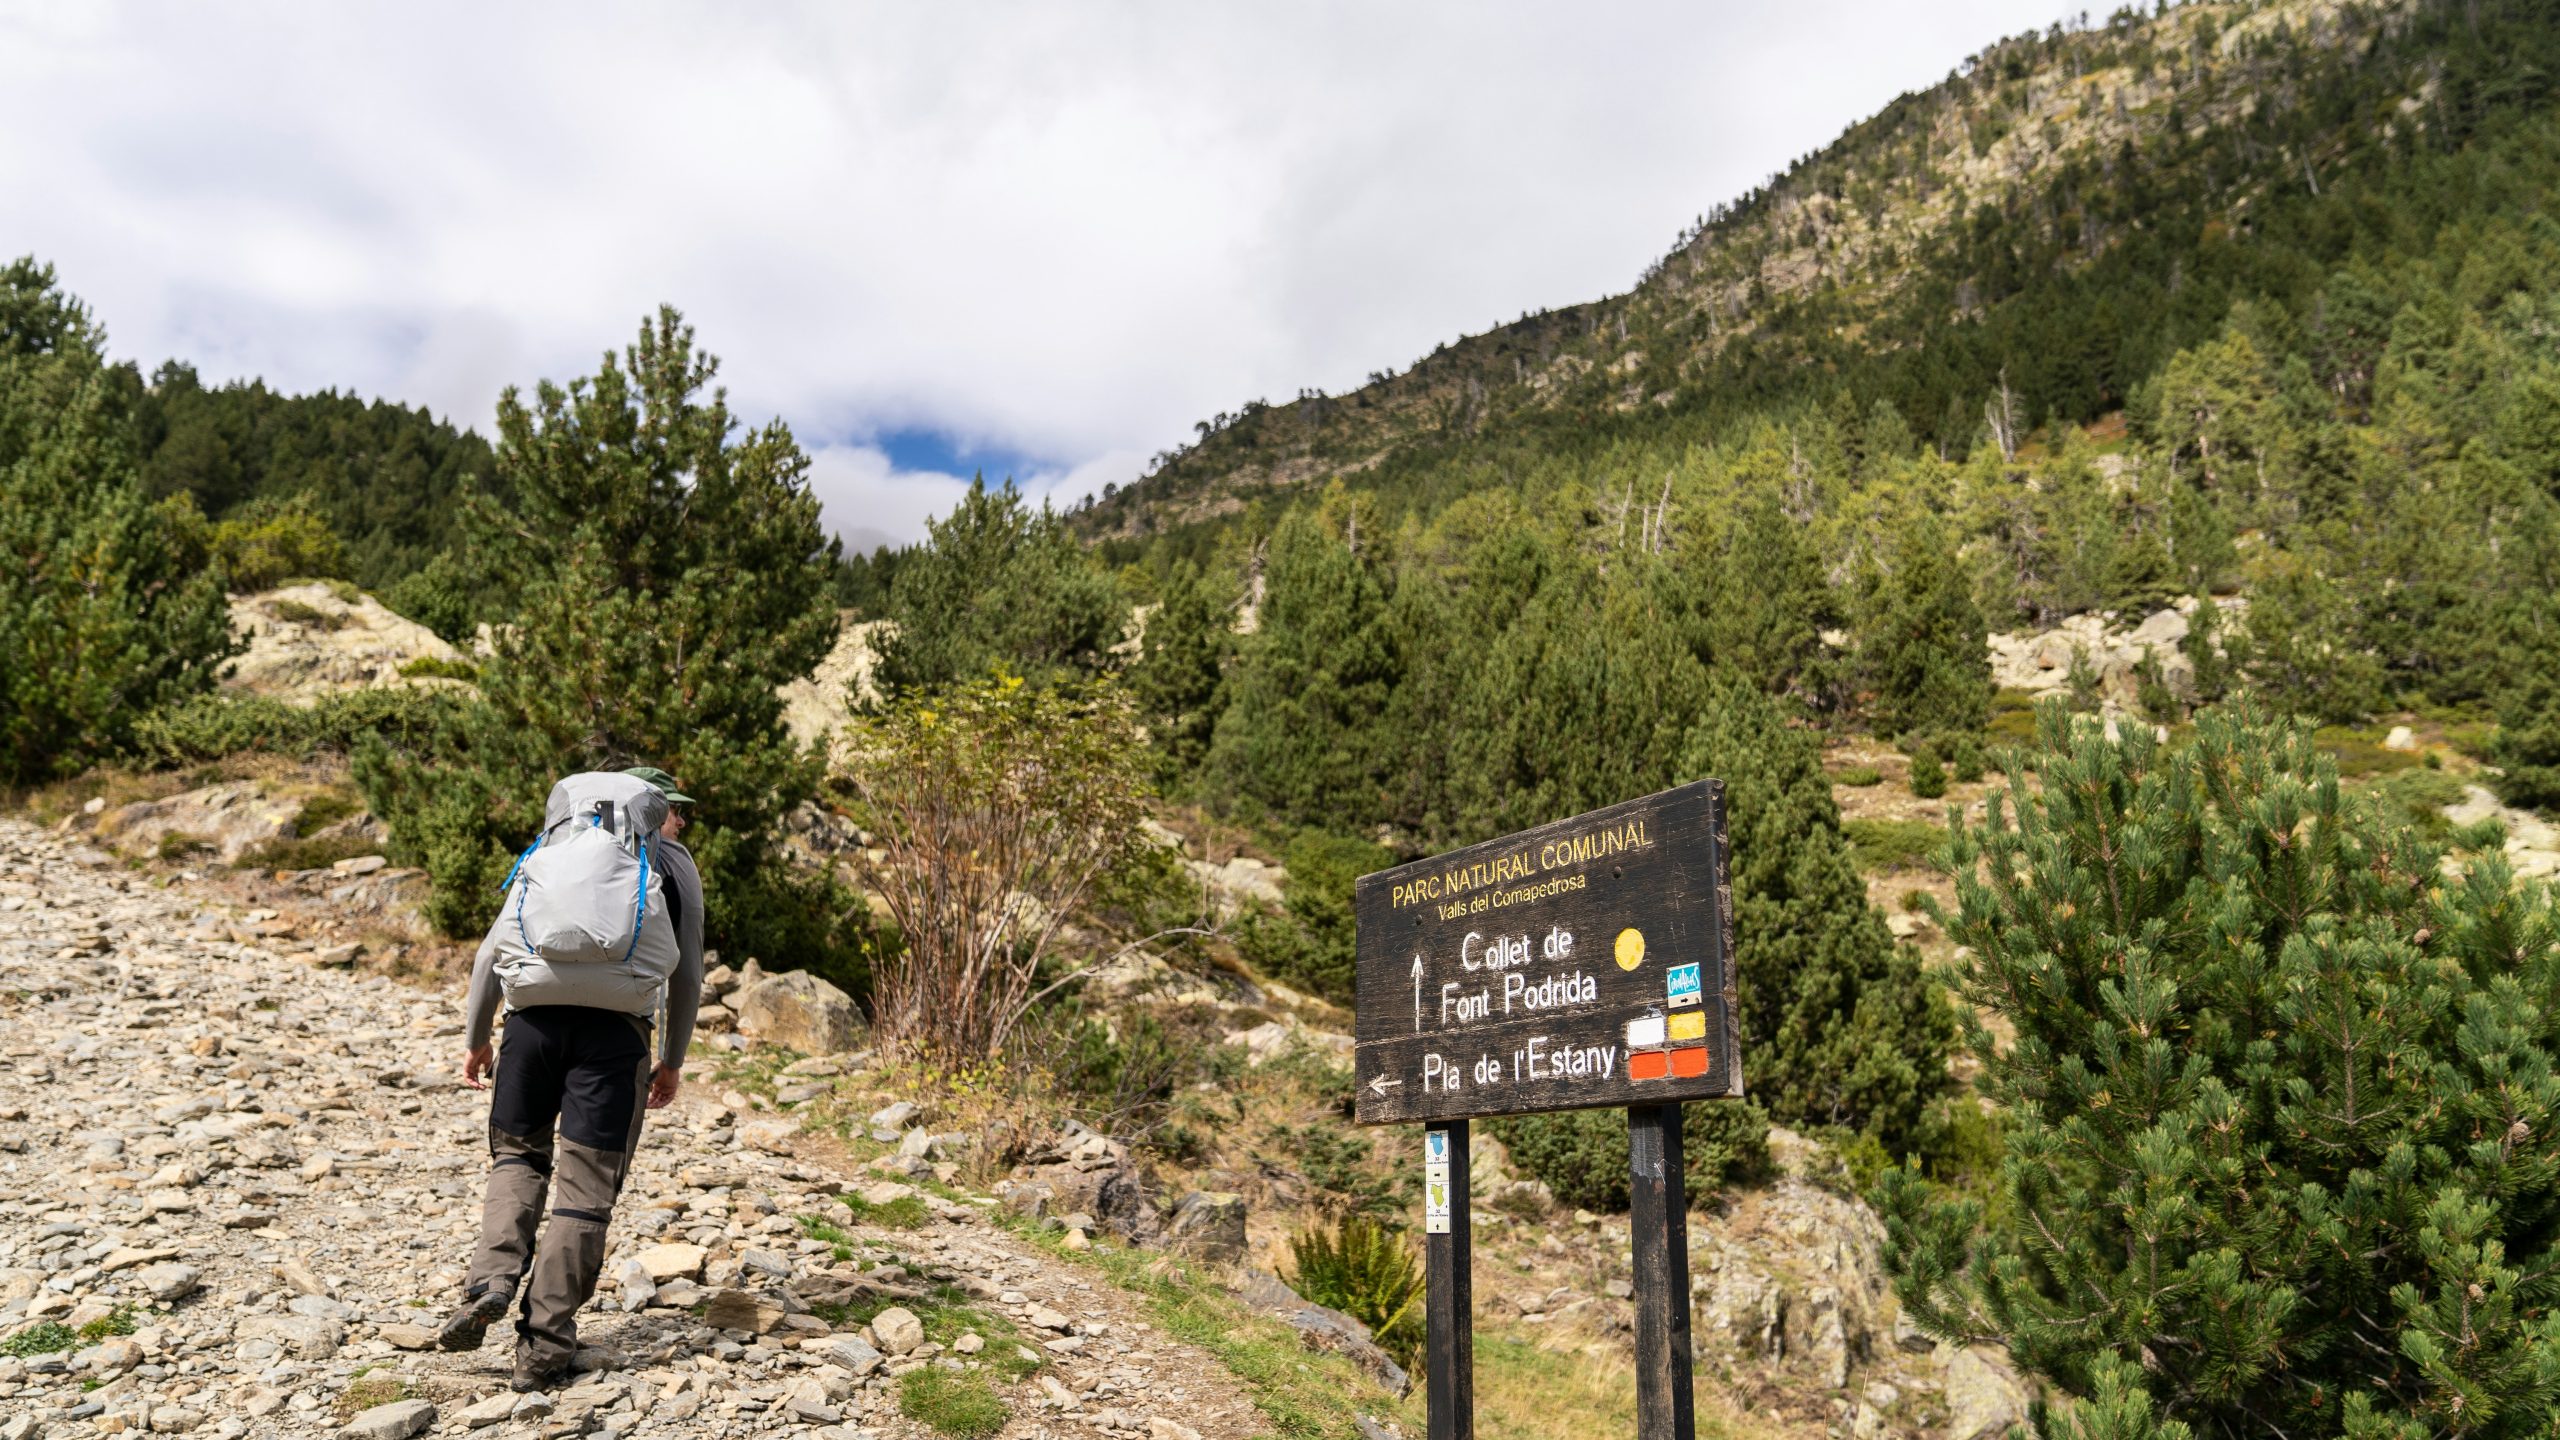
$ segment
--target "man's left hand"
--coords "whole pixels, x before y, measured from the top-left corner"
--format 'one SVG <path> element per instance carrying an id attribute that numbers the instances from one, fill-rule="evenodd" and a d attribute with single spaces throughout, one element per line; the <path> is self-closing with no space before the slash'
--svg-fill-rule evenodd
<path id="1" fill-rule="evenodd" d="M 652 1110 L 664 1108 L 671 1103 L 679 1091 L 681 1080 L 681 1067 L 661 1064 L 654 1069 L 647 1100 L 647 1108 Z"/>

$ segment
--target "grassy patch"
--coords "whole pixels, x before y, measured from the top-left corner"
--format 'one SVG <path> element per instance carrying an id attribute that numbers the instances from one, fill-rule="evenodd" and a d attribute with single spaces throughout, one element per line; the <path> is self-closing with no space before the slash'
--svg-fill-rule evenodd
<path id="1" fill-rule="evenodd" d="M 77 1333 L 81 1340 L 94 1343 L 111 1337 L 129 1335 L 135 1332 L 136 1324 L 131 1308 L 120 1306 L 107 1315 L 90 1321 L 81 1326 Z"/>
<path id="2" fill-rule="evenodd" d="M 832 1258 L 840 1264 L 853 1260 L 852 1237 L 820 1217 L 806 1214 L 796 1217 L 805 1237 L 832 1246 Z"/>
<path id="3" fill-rule="evenodd" d="M 298 600 L 283 598 L 270 603 L 270 612 L 277 620 L 332 632 L 343 627 L 349 618 L 341 613 L 324 611 Z"/>
<path id="4" fill-rule="evenodd" d="M 0 1342 L 0 1353 L 21 1359 L 68 1350 L 76 1344 L 78 1337 L 70 1328 L 57 1322 L 46 1321 L 23 1329 Z"/>
<path id="5" fill-rule="evenodd" d="M 1635 1374 L 1630 1360 L 1550 1351 L 1517 1337 L 1479 1332 L 1475 1343 L 1476 1431 L 1489 1440 L 1586 1440 L 1593 1435 L 1623 1435 L 1635 1433 Z M 1712 1382 L 1702 1377 L 1693 1382 L 1696 1434 L 1703 1440 L 1753 1440 L 1790 1433 L 1737 1413 Z"/>
<path id="6" fill-rule="evenodd" d="M 396 1376 L 359 1372 L 341 1395 L 335 1408 L 338 1417 L 342 1422 L 365 1410 L 408 1398 L 410 1393 L 407 1384 Z"/>
<path id="7" fill-rule="evenodd" d="M 922 1298 L 871 1297 L 848 1304 L 812 1306 L 812 1312 L 840 1330 L 870 1323 L 883 1311 L 900 1305 L 917 1316 L 927 1340 L 948 1348 L 963 1336 L 974 1333 L 987 1343 L 982 1362 L 1013 1380 L 1024 1378 L 1040 1369 L 1040 1362 L 1015 1352 L 1020 1333 L 1009 1317 L 979 1308 L 956 1286 L 938 1285 Z"/>
<path id="8" fill-rule="evenodd" d="M 2420 765 L 2418 753 L 2385 749 L 2381 742 L 2388 734 L 2387 728 L 2379 727 L 2361 729 L 2339 726 L 2323 726 L 2314 731 L 2314 745 L 2335 757 L 2341 780 L 2353 780 L 2388 774 Z"/>
<path id="9" fill-rule="evenodd" d="M 2035 716 L 2036 700 L 2026 692 L 2004 689 L 1995 693 L 1984 728 L 1984 737 L 1993 747 L 2032 746 L 2036 735 Z"/>
<path id="10" fill-rule="evenodd" d="M 1832 773 L 1830 777 L 1834 784 L 1855 788 L 1874 787 L 1882 782 L 1882 772 L 1872 765 L 1856 765 Z"/>
<path id="11" fill-rule="evenodd" d="M 918 1229 L 930 1223 L 932 1217 L 920 1196 L 910 1195 L 882 1204 L 874 1204 L 856 1193 L 848 1193 L 839 1197 L 857 1223 L 897 1229 Z"/>
<path id="12" fill-rule="evenodd" d="M 1853 819 L 1842 824 L 1853 861 L 1862 873 L 1879 874 L 1926 867 L 1947 839 L 1944 829 L 1925 820 Z"/>
<path id="13" fill-rule="evenodd" d="M 1064 1261 L 1098 1270 L 1120 1287 L 1146 1299 L 1149 1320 L 1168 1335 L 1208 1352 L 1237 1378 L 1278 1435 L 1308 1439 L 1355 1434 L 1355 1415 L 1365 1412 L 1403 1420 L 1408 1434 L 1422 1433 L 1418 1386 L 1412 1407 L 1399 1406 L 1344 1357 L 1309 1351 L 1286 1324 L 1248 1312 L 1224 1293 L 1195 1279 L 1188 1267 L 1170 1257 L 1153 1257 L 1101 1243 L 1086 1251 L 1067 1251 L 1050 1235 L 1015 1217 L 1002 1217 L 1018 1234 Z"/>
<path id="14" fill-rule="evenodd" d="M 929 1366 L 905 1374 L 899 1381 L 900 1412 L 941 1434 L 963 1440 L 985 1440 L 1004 1429 L 1009 1410 L 981 1375 Z"/>
<path id="15" fill-rule="evenodd" d="M 2435 838 L 2450 832 L 2451 824 L 2441 812 L 2464 799 L 2465 783 L 2441 770 L 2414 765 L 2372 782 L 2367 791 L 2386 814 Z"/>

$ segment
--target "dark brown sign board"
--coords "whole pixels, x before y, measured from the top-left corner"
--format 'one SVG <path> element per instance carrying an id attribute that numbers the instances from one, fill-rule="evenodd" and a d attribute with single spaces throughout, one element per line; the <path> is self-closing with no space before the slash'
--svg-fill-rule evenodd
<path id="1" fill-rule="evenodd" d="M 1469 1118 L 1611 1106 L 1628 1108 L 1639 1440 L 1692 1440 L 1689 1302 L 1680 1102 L 1743 1094 L 1737 1030 L 1730 886 L 1722 783 L 1707 779 L 1357 880 L 1355 1115 L 1361 1123 L 1424 1122 L 1425 1377 L 1430 1440 L 1473 1440 Z"/>
<path id="2" fill-rule="evenodd" d="M 1704 780 L 1361 878 L 1356 883 L 1356 1120 L 1366 1125 L 1612 1106 L 1643 1107 L 1741 1095 L 1723 787 Z"/>

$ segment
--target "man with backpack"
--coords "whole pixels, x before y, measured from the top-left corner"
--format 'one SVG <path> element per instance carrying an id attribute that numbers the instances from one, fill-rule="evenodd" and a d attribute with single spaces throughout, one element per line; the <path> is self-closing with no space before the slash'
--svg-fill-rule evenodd
<path id="1" fill-rule="evenodd" d="M 576 1313 L 591 1299 L 603 1264 L 609 1215 L 629 1170 L 646 1109 L 662 1108 L 675 1098 L 701 992 L 703 903 L 698 868 L 678 837 L 690 799 L 662 769 L 570 775 L 552 787 L 542 832 L 515 863 L 499 916 L 477 952 L 468 993 L 464 1083 L 478 1090 L 492 1070 L 492 1028 L 504 1000 L 503 1043 L 496 1048 L 489 1125 L 491 1160 L 478 1244 L 465 1281 L 465 1301 L 440 1329 L 447 1350 L 473 1351 L 510 1307 L 518 1311 L 514 1390 L 546 1390 L 566 1376 L 577 1342 Z"/>

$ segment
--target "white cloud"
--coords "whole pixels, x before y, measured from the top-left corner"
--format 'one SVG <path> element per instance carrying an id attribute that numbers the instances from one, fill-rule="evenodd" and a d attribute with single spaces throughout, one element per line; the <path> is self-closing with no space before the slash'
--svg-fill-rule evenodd
<path id="1" fill-rule="evenodd" d="M 1744 4 L 1120 6 L 59 5 L 0 0 L 0 249 L 42 254 L 98 309 L 122 355 L 190 358 L 209 376 L 395 395 L 484 426 L 502 385 L 584 373 L 662 298 L 688 310 L 748 418 L 780 413 L 806 436 L 927 429 L 1043 462 L 1061 500 L 1137 474 L 1139 458 L 1188 437 L 1190 422 L 1250 397 L 1349 387 L 1460 332 L 1625 288 L 1687 221 L 2004 33 L 2055 18 L 2057 0 L 1757 0 Z M 911 534 L 951 494 L 949 476 L 902 476 L 835 446 L 821 468 L 847 495 Z"/>

